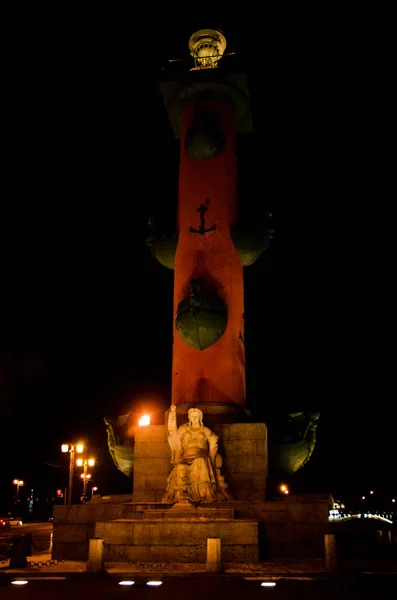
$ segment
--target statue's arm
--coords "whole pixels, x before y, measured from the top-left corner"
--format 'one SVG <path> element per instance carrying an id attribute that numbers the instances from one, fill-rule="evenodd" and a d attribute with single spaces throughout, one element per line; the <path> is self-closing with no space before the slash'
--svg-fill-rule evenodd
<path id="1" fill-rule="evenodd" d="M 168 433 L 169 435 L 173 435 L 177 430 L 176 406 L 176 405 L 172 404 L 174 405 L 171 405 L 169 414 L 168 419 Z"/>
<path id="2" fill-rule="evenodd" d="M 176 405 L 171 405 L 169 414 L 168 419 L 168 441 L 171 451 L 171 464 L 177 464 L 181 460 L 183 453 L 181 436 L 177 429 L 176 410 Z"/>

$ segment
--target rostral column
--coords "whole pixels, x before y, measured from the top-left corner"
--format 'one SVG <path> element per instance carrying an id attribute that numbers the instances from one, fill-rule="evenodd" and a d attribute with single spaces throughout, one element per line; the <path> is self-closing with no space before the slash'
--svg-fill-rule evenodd
<path id="1" fill-rule="evenodd" d="M 226 47 L 226 39 L 220 31 L 207 29 L 196 32 L 189 40 L 189 47 L 195 66 L 183 73 L 181 79 L 161 83 L 162 95 L 175 136 L 180 139 L 179 185 L 178 196 L 177 234 L 167 239 L 163 235 L 160 240 L 152 236 L 148 240 L 152 253 L 164 265 L 174 269 L 174 312 L 172 380 L 172 403 L 178 405 L 178 412 L 185 412 L 192 406 L 198 406 L 205 414 L 236 416 L 240 419 L 246 400 L 244 331 L 244 297 L 243 266 L 253 262 L 270 242 L 266 232 L 258 238 L 238 229 L 238 171 L 236 157 L 236 135 L 251 132 L 251 116 L 245 75 L 221 68 L 219 64 Z"/>

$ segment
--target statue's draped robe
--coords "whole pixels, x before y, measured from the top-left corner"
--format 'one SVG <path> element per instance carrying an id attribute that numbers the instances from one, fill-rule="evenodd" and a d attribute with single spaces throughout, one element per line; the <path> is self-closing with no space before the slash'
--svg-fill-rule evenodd
<path id="1" fill-rule="evenodd" d="M 171 432 L 168 439 L 172 454 L 171 461 L 175 466 L 167 480 L 167 491 L 163 501 L 170 502 L 177 502 L 184 498 L 188 498 L 191 502 L 212 501 L 216 500 L 217 487 L 215 471 L 213 466 L 218 447 L 218 438 L 210 429 L 202 425 L 194 429 L 190 424 L 186 424 Z"/>

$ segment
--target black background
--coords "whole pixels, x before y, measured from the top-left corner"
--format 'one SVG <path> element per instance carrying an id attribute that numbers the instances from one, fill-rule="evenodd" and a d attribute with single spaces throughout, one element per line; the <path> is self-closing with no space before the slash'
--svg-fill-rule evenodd
<path id="1" fill-rule="evenodd" d="M 354 16 L 286 14 L 281 10 L 256 26 L 256 18 L 204 19 L 188 18 L 181 27 L 174 18 L 153 21 L 122 14 L 69 15 L 20 15 L 9 22 L 3 113 L 3 167 L 0 221 L 2 272 L 0 358 L 2 441 L 1 500 L 6 508 L 14 477 L 24 479 L 36 492 L 51 495 L 57 487 L 67 486 L 67 457 L 60 454 L 60 443 L 84 437 L 97 461 L 94 478 L 102 493 L 130 492 L 132 483 L 115 468 L 108 453 L 103 417 L 149 406 L 157 415 L 170 405 L 173 274 L 155 262 L 145 244 L 149 214 L 175 223 L 179 147 L 172 135 L 158 87 L 167 58 L 188 58 L 188 36 L 204 25 L 224 30 L 230 51 L 239 52 L 249 77 L 255 133 L 238 141 L 242 207 L 274 212 L 275 240 L 258 262 L 244 271 L 246 299 L 247 407 L 269 424 L 275 416 L 301 410 L 321 410 L 316 449 L 309 464 L 300 473 L 295 488 L 305 491 L 323 491 L 354 500 L 372 489 L 387 498 L 396 493 L 393 359 L 395 331 L 393 283 L 391 165 L 384 104 L 377 85 L 376 55 L 372 52 L 377 25 L 363 30 Z"/>

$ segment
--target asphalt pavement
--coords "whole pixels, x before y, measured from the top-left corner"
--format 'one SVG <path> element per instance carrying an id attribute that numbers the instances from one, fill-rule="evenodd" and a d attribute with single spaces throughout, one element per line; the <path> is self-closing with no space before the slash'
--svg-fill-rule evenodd
<path id="1" fill-rule="evenodd" d="M 24 599 L 29 600 L 65 600 L 95 597 L 95 600 L 114 600 L 134 597 L 143 600 L 185 599 L 190 600 L 255 600 L 259 599 L 274 600 L 389 600 L 397 595 L 397 576 L 361 576 L 357 578 L 340 579 L 290 578 L 249 578 L 238 575 L 198 575 L 149 577 L 142 575 L 131 578 L 107 575 L 84 577 L 72 574 L 68 577 L 55 579 L 26 578 L 26 585 L 15 585 L 11 576 L 0 576 L 0 600 Z M 123 581 L 128 581 L 131 585 L 119 585 Z M 157 585 L 147 585 L 154 581 Z"/>

